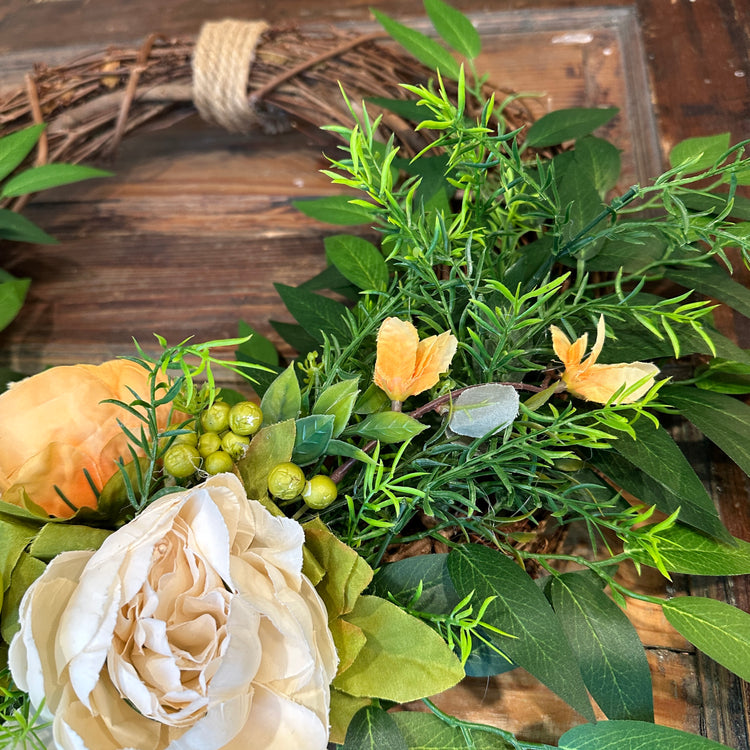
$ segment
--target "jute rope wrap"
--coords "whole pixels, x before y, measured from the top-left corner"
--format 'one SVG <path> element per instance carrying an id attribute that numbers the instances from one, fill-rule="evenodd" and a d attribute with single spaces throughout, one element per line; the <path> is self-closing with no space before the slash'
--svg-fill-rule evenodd
<path id="1" fill-rule="evenodd" d="M 205 23 L 197 40 L 192 59 L 193 83 L 193 101 L 203 119 L 220 125 L 230 132 L 246 133 L 257 125 L 258 119 L 248 100 L 248 79 L 258 43 L 268 24 L 262 21 L 245 22 L 233 20 Z"/>

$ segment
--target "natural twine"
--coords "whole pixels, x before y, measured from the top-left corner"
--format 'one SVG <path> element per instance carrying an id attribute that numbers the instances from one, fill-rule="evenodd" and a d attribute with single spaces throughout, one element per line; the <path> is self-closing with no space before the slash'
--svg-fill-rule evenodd
<path id="1" fill-rule="evenodd" d="M 192 62 L 193 84 L 193 101 L 203 119 L 220 125 L 230 132 L 246 133 L 258 124 L 258 116 L 250 105 L 247 92 L 249 74 L 255 55 L 255 49 L 268 24 L 263 21 L 246 22 L 228 19 L 222 21 L 205 23 L 202 27 L 194 49 Z"/>

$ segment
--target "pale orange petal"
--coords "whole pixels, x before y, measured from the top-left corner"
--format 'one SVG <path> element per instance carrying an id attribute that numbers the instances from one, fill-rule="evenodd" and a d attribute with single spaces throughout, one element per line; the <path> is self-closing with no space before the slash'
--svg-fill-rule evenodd
<path id="1" fill-rule="evenodd" d="M 393 401 L 404 401 L 410 394 L 409 388 L 413 378 L 416 361 L 416 356 L 419 339 L 417 329 L 409 322 L 390 316 L 382 323 L 377 336 L 377 350 L 374 374 L 374 381 Z"/>
<path id="2" fill-rule="evenodd" d="M 581 335 L 572 345 L 563 331 L 556 326 L 552 325 L 550 329 L 552 336 L 553 349 L 557 356 L 567 369 L 580 365 L 587 347 L 588 338 L 588 334 Z"/>
<path id="3" fill-rule="evenodd" d="M 413 380 L 409 390 L 410 395 L 416 395 L 434 386 L 438 381 L 440 374 L 448 370 L 457 347 L 457 338 L 448 332 L 444 332 L 439 335 L 429 337 L 419 342 L 416 355 L 416 363 Z"/>
<path id="4" fill-rule="evenodd" d="M 568 379 L 564 378 L 569 392 L 578 397 L 591 401 L 604 404 L 621 388 L 627 388 L 648 377 L 648 380 L 627 396 L 617 398 L 617 403 L 627 404 L 636 401 L 644 396 L 652 386 L 655 378 L 659 371 L 654 364 L 639 362 L 601 365 L 597 364 L 590 366 L 584 375 L 576 379 Z"/>
<path id="5" fill-rule="evenodd" d="M 596 363 L 603 347 L 606 335 L 606 329 L 604 316 L 600 315 L 599 322 L 598 320 L 596 339 L 591 351 L 590 356 L 581 364 L 585 367 L 591 367 Z"/>

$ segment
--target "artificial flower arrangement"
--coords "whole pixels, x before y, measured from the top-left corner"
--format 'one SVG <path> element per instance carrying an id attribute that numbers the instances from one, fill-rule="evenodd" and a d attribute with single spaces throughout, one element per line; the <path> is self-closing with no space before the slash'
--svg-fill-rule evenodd
<path id="1" fill-rule="evenodd" d="M 731 279 L 730 254 L 748 262 L 750 210 L 735 188 L 750 181 L 750 160 L 724 136 L 688 141 L 671 152 L 672 168 L 651 183 L 610 198 L 619 172 L 619 151 L 592 132 L 615 115 L 613 110 L 565 110 L 547 115 L 522 132 L 503 129 L 500 104 L 486 97 L 471 64 L 481 44 L 470 22 L 439 0 L 425 5 L 443 39 L 466 60 L 471 75 L 439 43 L 378 14 L 387 32 L 437 68 L 433 86 L 409 86 L 416 128 L 435 134 L 429 146 L 411 161 L 403 160 L 365 104 L 352 106 L 352 128 L 334 128 L 345 144 L 327 174 L 360 195 L 300 203 L 300 210 L 332 223 L 372 226 L 380 233 L 379 247 L 359 234 L 335 234 L 325 242 L 329 269 L 302 287 L 277 287 L 296 323 L 277 326 L 300 356 L 283 365 L 258 334 L 204 344 L 187 341 L 111 362 L 53 368 L 11 385 L 0 398 L 0 516 L 3 661 L 2 746 L 102 750 L 154 750 L 384 748 L 544 748 L 499 728 L 446 716 L 429 698 L 463 679 L 523 668 L 575 708 L 585 722 L 563 734 L 557 746 L 571 750 L 635 747 L 719 748 L 718 743 L 654 724 L 649 666 L 626 607 L 629 596 L 657 602 L 674 627 L 704 652 L 747 680 L 750 676 L 750 615 L 721 602 L 695 596 L 661 600 L 629 589 L 616 574 L 625 560 L 669 574 L 730 575 L 750 573 L 750 546 L 728 534 L 701 482 L 661 421 L 675 413 L 690 421 L 746 471 L 750 410 L 737 396 L 750 392 L 750 357 L 712 326 L 710 296 L 748 314 L 750 293 Z M 544 528 L 582 526 L 590 536 L 589 554 L 572 556 L 533 543 Z M 217 387 L 214 371 L 220 365 L 247 379 L 248 394 Z M 651 283 L 665 279 L 687 290 L 670 298 Z M 388 710 L 420 699 L 426 712 Z M 233 362 L 215 356 L 216 347 L 235 347 Z M 448 97 L 443 79 L 457 81 L 457 97 Z M 592 698 L 609 720 L 596 722 Z"/>

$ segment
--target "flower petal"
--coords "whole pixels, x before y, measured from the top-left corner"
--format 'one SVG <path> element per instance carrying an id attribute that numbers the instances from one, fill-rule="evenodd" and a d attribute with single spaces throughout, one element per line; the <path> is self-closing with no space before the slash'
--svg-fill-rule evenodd
<path id="1" fill-rule="evenodd" d="M 409 322 L 390 316 L 381 323 L 377 338 L 377 351 L 374 375 L 374 381 L 393 401 L 404 401 L 410 394 L 410 386 L 414 374 L 419 340 L 417 329 Z"/>
<path id="2" fill-rule="evenodd" d="M 420 341 L 418 345 L 414 375 L 409 391 L 410 395 L 416 395 L 434 386 L 438 381 L 440 374 L 447 371 L 457 348 L 457 339 L 449 332 L 444 332 L 437 336 L 432 336 Z"/>

